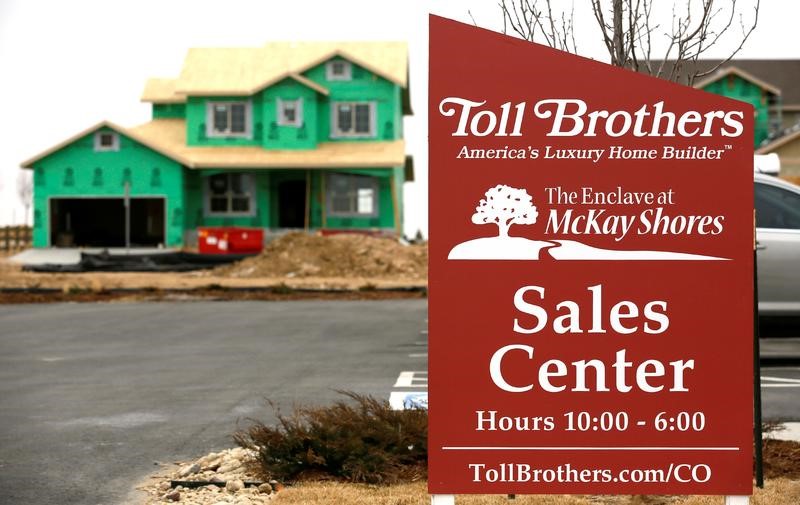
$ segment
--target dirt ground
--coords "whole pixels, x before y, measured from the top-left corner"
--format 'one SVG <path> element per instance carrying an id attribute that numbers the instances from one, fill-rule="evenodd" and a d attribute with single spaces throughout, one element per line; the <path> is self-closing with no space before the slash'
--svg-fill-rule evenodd
<path id="1" fill-rule="evenodd" d="M 122 272 L 44 273 L 24 272 L 20 265 L 0 257 L 0 303 L 35 303 L 61 301 L 83 302 L 140 299 L 150 300 L 207 298 L 218 299 L 257 299 L 261 300 L 322 298 L 326 297 L 368 299 L 420 297 L 427 287 L 427 245 L 403 245 L 394 240 L 357 235 L 322 236 L 293 233 L 271 242 L 261 255 L 211 270 L 179 273 L 130 273 Z"/>
<path id="2" fill-rule="evenodd" d="M 336 278 L 400 279 L 410 283 L 424 282 L 427 277 L 427 245 L 402 244 L 395 239 L 353 234 L 343 234 L 328 236 L 296 232 L 285 235 L 269 243 L 261 254 L 234 264 L 216 269 L 214 274 L 237 278 L 268 277 L 311 278 L 315 277 Z"/>

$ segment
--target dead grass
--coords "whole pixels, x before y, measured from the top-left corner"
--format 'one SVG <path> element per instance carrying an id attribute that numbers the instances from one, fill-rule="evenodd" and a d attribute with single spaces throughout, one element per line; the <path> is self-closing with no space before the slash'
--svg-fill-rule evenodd
<path id="1" fill-rule="evenodd" d="M 797 185 L 800 185 L 800 177 L 796 176 L 780 176 L 780 178 L 787 181 Z"/>
<path id="2" fill-rule="evenodd" d="M 326 483 L 303 483 L 286 489 L 277 496 L 276 505 L 302 504 L 309 505 L 335 503 L 339 505 L 358 505 L 366 503 L 373 505 L 427 505 L 431 502 L 424 482 L 391 486 L 373 486 L 324 482 Z M 456 505 L 587 505 L 596 504 L 619 505 L 720 505 L 724 502 L 720 496 L 661 497 L 655 496 L 582 496 L 560 495 L 552 496 L 518 495 L 515 500 L 508 500 L 505 496 L 495 495 L 465 495 L 456 497 Z M 800 481 L 793 481 L 785 479 L 768 480 L 764 490 L 756 490 L 750 505 L 797 505 L 800 501 Z"/>

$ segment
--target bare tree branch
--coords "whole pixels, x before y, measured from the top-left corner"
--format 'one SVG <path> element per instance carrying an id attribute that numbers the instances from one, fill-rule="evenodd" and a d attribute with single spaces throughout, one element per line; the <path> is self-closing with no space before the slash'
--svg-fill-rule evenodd
<path id="1" fill-rule="evenodd" d="M 684 81 L 691 85 L 696 79 L 714 72 L 740 51 L 757 25 L 761 0 L 755 0 L 751 21 L 746 20 L 740 8 L 740 0 L 673 0 L 671 21 L 670 25 L 654 24 L 652 18 L 654 0 L 590 0 L 590 7 L 611 63 L 673 81 Z M 561 50 L 574 53 L 578 52 L 575 34 L 574 1 L 568 9 L 560 2 L 549 0 L 499 0 L 498 4 L 503 15 L 503 33 L 512 33 L 527 40 L 540 42 Z M 737 18 L 741 32 L 738 36 L 738 43 L 723 61 L 709 68 L 701 68 L 701 59 L 710 49 L 719 46 L 727 34 L 732 36 Z M 653 53 L 663 51 L 663 56 L 654 61 Z"/>
<path id="2" fill-rule="evenodd" d="M 17 180 L 17 195 L 25 210 L 24 217 L 24 224 L 28 226 L 28 216 L 32 205 L 33 195 L 33 180 L 29 171 L 22 170 L 18 173 Z"/>
<path id="3" fill-rule="evenodd" d="M 478 25 L 471 11 L 472 10 L 468 10 L 467 12 L 471 19 L 474 26 L 477 27 L 478 27 Z"/>

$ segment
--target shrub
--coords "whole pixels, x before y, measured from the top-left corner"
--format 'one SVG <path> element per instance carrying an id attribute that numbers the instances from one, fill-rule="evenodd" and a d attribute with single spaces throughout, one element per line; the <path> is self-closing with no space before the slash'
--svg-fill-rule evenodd
<path id="1" fill-rule="evenodd" d="M 339 392 L 349 398 L 324 407 L 297 407 L 291 416 L 284 416 L 272 405 L 278 421 L 276 426 L 268 426 L 255 420 L 248 429 L 235 433 L 234 438 L 240 446 L 255 450 L 258 454 L 256 471 L 264 478 L 291 481 L 306 479 L 333 478 L 352 482 L 388 484 L 413 481 L 426 478 L 427 444 L 427 412 L 423 410 L 392 410 L 386 401 L 350 392 Z"/>
<path id="2" fill-rule="evenodd" d="M 279 284 L 272 286 L 271 290 L 273 294 L 284 295 L 292 294 L 294 291 L 294 289 L 283 282 Z"/>

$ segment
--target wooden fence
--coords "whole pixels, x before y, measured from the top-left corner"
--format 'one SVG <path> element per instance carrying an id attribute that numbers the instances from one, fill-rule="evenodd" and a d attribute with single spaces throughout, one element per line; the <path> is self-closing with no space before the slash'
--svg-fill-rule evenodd
<path id="1" fill-rule="evenodd" d="M 10 252 L 25 249 L 32 246 L 32 229 L 28 226 L 7 226 L 3 227 L 0 227 L 0 251 Z"/>

